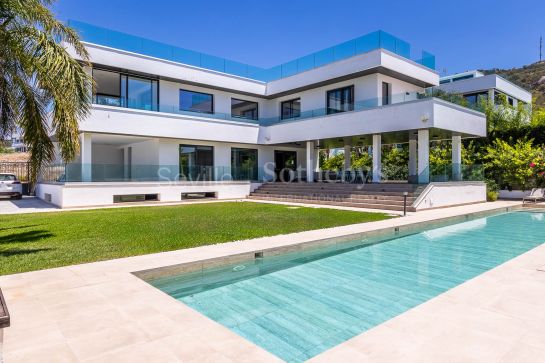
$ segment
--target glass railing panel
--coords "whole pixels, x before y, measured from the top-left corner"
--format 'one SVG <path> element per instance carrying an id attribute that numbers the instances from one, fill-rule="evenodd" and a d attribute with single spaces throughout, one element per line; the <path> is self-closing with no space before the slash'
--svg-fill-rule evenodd
<path id="1" fill-rule="evenodd" d="M 435 63 L 435 56 L 432 54 L 428 52 L 424 51 L 422 51 L 422 60 L 421 64 L 426 67 L 431 69 L 435 69 L 436 64 Z"/>
<path id="2" fill-rule="evenodd" d="M 281 67 L 281 72 L 282 78 L 288 77 L 294 75 L 298 73 L 298 62 L 299 61 L 295 60 L 290 62 L 282 64 Z"/>
<path id="3" fill-rule="evenodd" d="M 201 67 L 201 53 L 193 51 L 175 47 L 173 50 L 172 60 L 181 63 L 194 66 Z"/>
<path id="4" fill-rule="evenodd" d="M 244 77 L 248 77 L 248 66 L 242 63 L 228 60 L 225 60 L 225 72 L 228 73 L 239 76 Z"/>
<path id="5" fill-rule="evenodd" d="M 152 164 L 148 165 L 140 164 L 133 165 L 121 164 L 109 164 L 95 163 L 89 164 L 70 163 L 66 164 L 51 164 L 43 167 L 39 178 L 40 182 L 68 182 L 77 183 L 81 182 L 90 183 L 121 182 L 201 182 L 228 181 L 270 181 L 274 179 L 274 168 L 272 164 L 266 167 L 248 166 L 235 167 L 227 166 L 195 165 L 162 165 Z"/>
<path id="6" fill-rule="evenodd" d="M 354 40 L 350 40 L 352 41 L 345 42 L 335 46 L 334 49 L 334 55 L 335 61 L 336 61 L 352 57 L 356 54 L 355 51 L 355 44 L 356 44 Z"/>
<path id="7" fill-rule="evenodd" d="M 70 20 L 68 24 L 76 29 L 85 41 L 177 62 L 250 78 L 266 82 L 290 76 L 295 74 L 291 64 L 285 65 L 286 71 L 282 72 L 281 66 L 265 69 L 231 61 L 218 57 L 185 49 L 111 30 L 76 21 Z M 302 72 L 362 53 L 381 48 L 389 50 L 410 59 L 410 44 L 383 31 L 377 31 L 363 36 L 311 54 L 292 61 L 297 63 L 297 72 Z M 422 65 L 435 69 L 435 57 L 426 51 L 418 61 Z"/>
<path id="8" fill-rule="evenodd" d="M 173 58 L 173 47 L 162 43 L 151 40 L 146 39 L 142 39 L 142 53 L 154 57 L 169 60 Z"/>
<path id="9" fill-rule="evenodd" d="M 120 97 L 109 96 L 103 95 L 95 95 L 94 98 L 94 103 L 101 105 L 113 106 L 118 107 L 124 106 Z"/>
<path id="10" fill-rule="evenodd" d="M 374 32 L 355 39 L 355 53 L 358 54 L 364 53 L 380 48 L 380 31 L 376 31 Z"/>
<path id="11" fill-rule="evenodd" d="M 266 81 L 266 70 L 262 68 L 248 65 L 247 68 L 247 77 L 253 79 L 259 80 L 262 81 Z"/>
<path id="12" fill-rule="evenodd" d="M 85 23 L 73 20 L 70 20 L 67 22 L 70 27 L 72 27 L 77 30 L 81 37 L 86 41 L 91 43 L 103 45 L 108 46 L 108 36 L 109 30 L 103 28 L 99 28 Z"/>
<path id="13" fill-rule="evenodd" d="M 395 53 L 396 51 L 396 37 L 395 37 L 390 34 L 383 31 L 380 31 L 380 47 Z"/>
<path id="14" fill-rule="evenodd" d="M 220 72 L 225 72 L 225 59 L 219 57 L 203 54 L 201 54 L 201 67 Z"/>
<path id="15" fill-rule="evenodd" d="M 335 56 L 334 47 L 331 47 L 315 53 L 314 54 L 314 61 L 315 67 L 319 67 L 333 62 L 335 61 Z"/>
<path id="16" fill-rule="evenodd" d="M 396 39 L 396 49 L 395 53 L 405 58 L 411 59 L 410 58 L 411 52 L 411 48 L 409 43 L 397 38 Z"/>
<path id="17" fill-rule="evenodd" d="M 127 51 L 141 54 L 145 54 L 142 48 L 142 38 L 127 34 L 119 32 L 113 31 L 108 31 L 108 46 L 115 48 L 122 49 Z"/>
<path id="18" fill-rule="evenodd" d="M 297 66 L 298 72 L 303 72 L 314 68 L 315 67 L 314 60 L 314 55 L 308 55 L 297 59 Z"/>

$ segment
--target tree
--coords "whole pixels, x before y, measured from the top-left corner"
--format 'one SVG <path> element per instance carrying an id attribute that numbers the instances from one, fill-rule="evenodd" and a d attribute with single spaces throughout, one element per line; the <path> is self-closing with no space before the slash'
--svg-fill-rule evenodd
<path id="1" fill-rule="evenodd" d="M 529 123 L 532 117 L 528 108 L 521 102 L 518 103 L 516 107 L 509 104 L 506 95 L 500 94 L 495 97 L 497 97 L 497 101 L 496 103 L 491 100 L 482 103 L 482 107 L 486 116 L 489 132 L 495 132 L 493 131 L 516 129 L 521 127 Z"/>
<path id="2" fill-rule="evenodd" d="M 79 131 L 78 122 L 86 116 L 90 109 L 92 78 L 85 72 L 82 64 L 71 57 L 65 46 L 70 46 L 86 63 L 88 54 L 75 31 L 56 20 L 48 8 L 55 0 L 0 0 L 0 135 L 8 135 L 17 125 L 21 129 L 30 152 L 31 176 L 34 181 L 40 169 L 46 163 L 52 161 L 54 154 L 54 148 L 50 136 L 55 136 L 59 143 L 61 157 L 67 161 L 72 160 L 79 151 Z"/>
<path id="3" fill-rule="evenodd" d="M 383 151 L 382 156 L 382 175 L 384 179 L 391 180 L 408 180 L 408 167 L 409 153 L 408 148 L 405 144 L 401 147 L 390 147 L 389 150 Z"/>
<path id="4" fill-rule="evenodd" d="M 542 149 L 532 145 L 533 140 L 517 140 L 515 144 L 511 145 L 504 140 L 496 139 L 492 144 L 486 147 L 486 154 L 484 158 L 486 161 L 485 168 L 488 174 L 494 177 L 494 180 L 498 181 L 500 185 L 505 184 L 509 187 L 519 187 L 523 190 L 527 190 L 528 188 L 535 179 L 536 173 L 535 166 L 535 162 L 542 154 Z"/>

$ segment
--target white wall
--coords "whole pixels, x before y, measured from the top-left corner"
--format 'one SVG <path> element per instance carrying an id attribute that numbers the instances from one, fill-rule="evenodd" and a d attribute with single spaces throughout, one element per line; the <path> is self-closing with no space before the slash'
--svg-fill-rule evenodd
<path id="1" fill-rule="evenodd" d="M 159 139 L 159 165 L 178 165 L 179 161 L 179 144 L 199 145 L 212 146 L 214 149 L 214 165 L 220 167 L 231 167 L 231 148 L 246 148 L 258 150 L 258 164 L 261 168 L 267 163 L 274 163 L 274 150 L 288 150 L 297 152 L 297 163 L 301 168 L 305 168 L 305 149 L 285 146 L 254 145 L 235 143 L 231 143 L 209 142 L 200 140 L 174 139 Z"/>
<path id="2" fill-rule="evenodd" d="M 212 94 L 214 95 L 214 111 L 220 113 L 231 114 L 231 98 L 242 99 L 259 103 L 259 118 L 279 117 L 281 104 L 284 101 L 300 98 L 302 111 L 306 111 L 326 108 L 326 91 L 348 86 L 354 86 L 354 101 L 378 100 L 382 95 L 382 82 L 390 83 L 394 102 L 408 101 L 416 98 L 415 92 L 424 92 L 423 88 L 407 82 L 385 75 L 377 73 L 360 77 L 287 95 L 270 100 L 233 93 L 168 81 L 160 80 L 160 111 L 167 112 L 176 112 L 179 107 L 179 90 L 183 89 Z M 407 91 L 412 95 L 406 96 Z"/>
<path id="3" fill-rule="evenodd" d="M 448 92 L 461 93 L 465 94 L 470 93 L 496 89 L 506 94 L 531 105 L 532 99 L 532 93 L 508 81 L 500 76 L 493 74 L 485 76 L 467 79 L 447 83 L 439 85 L 437 88 Z"/>
<path id="4" fill-rule="evenodd" d="M 98 144 L 92 143 L 92 163 L 97 164 L 110 164 L 123 165 L 124 159 L 123 148 L 118 146 L 102 144 Z"/>
<path id="5" fill-rule="evenodd" d="M 467 109 L 438 99 L 425 99 L 406 103 L 390 105 L 358 112 L 342 113 L 298 121 L 279 124 L 268 127 L 262 131 L 260 142 L 267 143 L 282 143 L 309 140 L 318 140 L 328 138 L 361 135 L 399 131 L 425 129 L 434 127 L 474 135 L 486 136 L 486 120 L 484 114 Z"/>
<path id="6" fill-rule="evenodd" d="M 474 203 L 486 202 L 486 186 L 484 183 L 474 182 L 446 182 L 444 183 L 430 183 L 422 193 L 412 205 L 417 211 L 427 209 Z"/>
<path id="7" fill-rule="evenodd" d="M 53 184 L 38 184 L 36 194 L 40 199 L 44 199 L 45 192 L 51 194 L 52 199 L 51 203 L 62 208 L 113 205 L 113 201 L 114 195 L 153 194 L 159 194 L 159 202 L 177 202 L 181 201 L 181 194 L 193 192 L 212 192 L 217 193 L 217 199 L 240 199 L 245 198 L 260 184 L 245 182 L 221 182 L 199 183 L 143 183 L 78 183 L 61 185 Z"/>

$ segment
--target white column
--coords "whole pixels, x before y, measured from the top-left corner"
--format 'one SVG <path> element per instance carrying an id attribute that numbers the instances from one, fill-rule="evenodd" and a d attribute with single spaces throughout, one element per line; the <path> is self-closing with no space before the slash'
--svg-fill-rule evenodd
<path id="1" fill-rule="evenodd" d="M 314 182 L 314 172 L 316 171 L 319 160 L 317 156 L 317 151 L 314 146 L 316 145 L 314 141 L 306 141 L 306 172 L 307 182 Z"/>
<path id="2" fill-rule="evenodd" d="M 347 142 L 347 140 L 345 140 L 344 149 L 344 169 L 346 170 L 350 170 L 351 168 L 351 158 L 352 146 L 350 142 Z"/>
<path id="3" fill-rule="evenodd" d="M 452 168 L 453 181 L 457 181 L 461 180 L 461 162 L 462 164 L 461 155 L 461 147 L 462 149 L 461 140 L 461 136 L 452 136 Z"/>
<path id="4" fill-rule="evenodd" d="M 409 171 L 409 182 L 412 183 L 416 182 L 417 180 L 417 140 L 416 138 L 411 136 L 409 140 L 409 163 L 408 167 Z"/>
<path id="5" fill-rule="evenodd" d="M 381 179 L 381 134 L 373 134 L 373 144 L 372 155 L 373 169 L 372 174 L 374 183 L 380 183 Z"/>
<path id="6" fill-rule="evenodd" d="M 80 136 L 80 142 L 81 176 L 81 181 L 88 182 L 92 181 L 92 135 L 89 133 L 82 133 Z"/>
<path id="7" fill-rule="evenodd" d="M 429 129 L 418 130 L 418 162 L 417 160 L 418 168 L 418 183 L 429 183 Z"/>

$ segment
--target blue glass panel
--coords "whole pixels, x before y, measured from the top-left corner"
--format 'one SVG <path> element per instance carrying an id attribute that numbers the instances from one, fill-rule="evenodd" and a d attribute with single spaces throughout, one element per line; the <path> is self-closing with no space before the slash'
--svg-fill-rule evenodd
<path id="1" fill-rule="evenodd" d="M 218 57 L 205 54 L 201 54 L 201 67 L 221 72 L 225 72 L 225 59 Z"/>
<path id="2" fill-rule="evenodd" d="M 201 54 L 197 52 L 192 51 L 181 48 L 173 48 L 172 60 L 181 63 L 201 67 Z"/>
<path id="3" fill-rule="evenodd" d="M 142 39 L 142 52 L 147 55 L 154 57 L 159 58 L 170 60 L 172 59 L 172 47 L 162 43 L 146 39 Z"/>
<path id="4" fill-rule="evenodd" d="M 358 38 L 355 41 L 355 54 L 359 54 L 371 51 L 380 48 L 380 31 L 376 31 L 374 32 Z"/>
<path id="5" fill-rule="evenodd" d="M 396 38 L 393 36 L 383 31 L 380 31 L 380 47 L 395 53 L 396 49 Z"/>
<path id="6" fill-rule="evenodd" d="M 142 38 L 114 31 L 108 31 L 108 46 L 115 48 L 121 49 L 132 52 L 138 53 L 142 53 Z"/>
<path id="7" fill-rule="evenodd" d="M 311 54 L 297 59 L 297 64 L 298 72 L 303 72 L 314 68 L 314 54 Z"/>
<path id="8" fill-rule="evenodd" d="M 267 71 L 264 69 L 257 67 L 252 66 L 248 66 L 247 70 L 248 78 L 255 79 L 255 80 L 266 81 Z"/>
<path id="9" fill-rule="evenodd" d="M 424 51 L 422 51 L 422 65 L 432 69 L 435 69 L 435 56 L 432 54 L 428 52 Z"/>
<path id="10" fill-rule="evenodd" d="M 314 56 L 315 63 L 315 67 L 318 67 L 332 62 L 335 60 L 334 55 L 334 47 L 331 47 L 315 53 Z"/>
<path id="11" fill-rule="evenodd" d="M 402 40 L 398 39 L 396 39 L 396 49 L 395 53 L 401 56 L 406 58 L 410 58 L 410 44 Z"/>
<path id="12" fill-rule="evenodd" d="M 297 73 L 298 73 L 297 59 L 293 61 L 289 62 L 281 65 L 281 68 L 282 78 L 287 77 L 288 77 Z"/>
<path id="13" fill-rule="evenodd" d="M 76 30 L 82 39 L 87 42 L 104 45 L 107 45 L 108 41 L 108 31 L 105 29 L 96 27 L 89 24 L 83 23 L 78 21 L 68 20 L 68 25 Z"/>
<path id="14" fill-rule="evenodd" d="M 280 66 L 276 66 L 267 70 L 266 75 L 267 81 L 275 80 L 283 78 L 282 77 L 282 67 Z"/>
<path id="15" fill-rule="evenodd" d="M 244 64 L 239 62 L 231 61 L 226 59 L 225 62 L 225 72 L 231 74 L 243 77 L 248 77 L 248 69 L 247 65 Z"/>
<path id="16" fill-rule="evenodd" d="M 334 54 L 335 60 L 339 60 L 351 57 L 355 55 L 355 41 L 353 40 L 334 46 Z"/>

